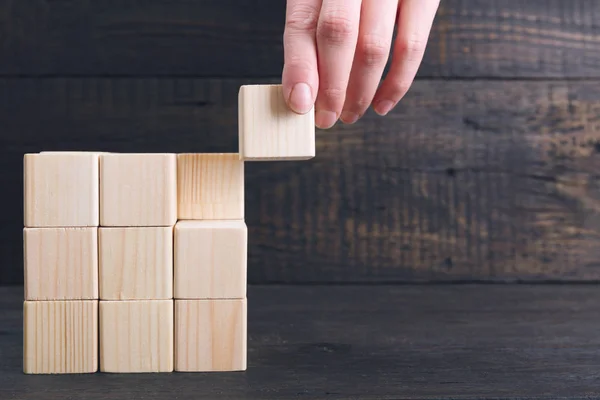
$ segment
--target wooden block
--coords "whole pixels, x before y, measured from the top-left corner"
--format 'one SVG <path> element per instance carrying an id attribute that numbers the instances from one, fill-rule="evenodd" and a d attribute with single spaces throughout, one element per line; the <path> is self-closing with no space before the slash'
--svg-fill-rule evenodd
<path id="1" fill-rule="evenodd" d="M 79 300 L 75 301 L 24 301 L 24 340 L 23 368 L 25 374 L 51 374 L 94 373 L 98 368 L 98 300 Z"/>
<path id="2" fill-rule="evenodd" d="M 175 371 L 194 372 L 227 371 L 244 371 L 247 367 L 247 299 L 232 299 L 228 300 L 175 300 Z"/>
<path id="3" fill-rule="evenodd" d="M 99 231 L 99 273 L 100 279 L 99 292 L 101 300 L 172 299 L 173 295 L 173 227 L 101 227 Z"/>
<path id="4" fill-rule="evenodd" d="M 175 154 L 101 154 L 100 159 L 100 226 L 173 226 L 177 218 L 177 183 L 176 174 L 177 166 Z"/>
<path id="5" fill-rule="evenodd" d="M 245 298 L 246 294 L 248 237 L 246 223 L 242 220 L 232 221 L 180 221 L 175 225 L 174 278 L 174 297 L 178 299 L 212 299 Z"/>
<path id="6" fill-rule="evenodd" d="M 178 154 L 178 219 L 207 220 L 244 219 L 244 162 L 240 161 L 237 153 L 217 153 L 213 154 Z"/>
<path id="7" fill-rule="evenodd" d="M 25 300 L 71 300 L 98 299 L 98 227 L 76 227 L 72 228 L 23 228 L 24 254 L 24 288 Z"/>
<path id="8" fill-rule="evenodd" d="M 246 85 L 240 87 L 238 100 L 239 126 L 239 144 L 240 158 L 245 161 L 284 160 L 306 160 L 315 157 L 315 133 L 314 108 L 306 114 L 299 115 L 290 110 L 287 106 L 284 99 L 281 85 Z"/>
<path id="9" fill-rule="evenodd" d="M 86 152 L 47 152 L 49 153 L 24 154 L 24 227 L 86 227 L 99 225 L 99 170 L 98 153 Z"/>
<path id="10" fill-rule="evenodd" d="M 174 325 L 173 300 L 132 300 L 130 301 L 100 301 L 100 368 L 101 372 L 116 373 L 172 372 L 174 360 Z"/>

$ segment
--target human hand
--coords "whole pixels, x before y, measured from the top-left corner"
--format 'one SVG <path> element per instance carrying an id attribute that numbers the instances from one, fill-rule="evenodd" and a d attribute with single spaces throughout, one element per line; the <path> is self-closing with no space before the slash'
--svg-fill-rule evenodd
<path id="1" fill-rule="evenodd" d="M 345 123 L 355 123 L 371 105 L 379 115 L 385 115 L 399 102 L 409 89 L 421 63 L 432 25 L 440 0 L 288 0 L 284 36 L 284 67 L 282 77 L 283 92 L 288 105 L 294 111 L 300 114 L 307 113 L 314 105 L 316 126 L 327 130 L 340 119 Z M 394 27 L 397 21 L 397 30 L 392 61 L 388 74 L 379 87 L 392 44 Z"/>

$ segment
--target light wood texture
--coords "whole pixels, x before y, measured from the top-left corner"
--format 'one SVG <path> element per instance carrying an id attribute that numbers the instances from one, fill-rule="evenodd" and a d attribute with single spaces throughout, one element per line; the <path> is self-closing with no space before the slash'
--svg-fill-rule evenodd
<path id="1" fill-rule="evenodd" d="M 244 162 L 240 161 L 238 153 L 215 153 L 213 154 L 178 154 L 177 158 L 178 168 L 177 172 L 178 178 L 178 219 L 209 219 L 213 220 L 234 219 L 244 219 Z"/>
<path id="2" fill-rule="evenodd" d="M 171 226 L 175 224 L 177 217 L 177 207 L 176 158 L 175 154 L 102 154 L 100 158 L 100 225 L 105 226 Z"/>
<path id="3" fill-rule="evenodd" d="M 101 372 L 118 373 L 167 372 L 173 371 L 174 327 L 173 300 L 133 300 L 131 301 L 100 301 L 100 368 Z"/>
<path id="4" fill-rule="evenodd" d="M 281 85 L 242 85 L 239 91 L 238 103 L 239 135 L 239 148 L 241 160 L 250 161 L 279 160 L 305 160 L 315 157 L 315 133 L 314 108 L 306 114 L 302 115 L 296 114 L 287 107 L 283 95 Z"/>
<path id="5" fill-rule="evenodd" d="M 180 221 L 175 225 L 174 240 L 175 244 L 174 259 L 174 297 L 180 299 L 209 299 L 246 298 L 248 237 L 247 226 L 243 220 L 236 221 Z"/>
<path id="6" fill-rule="evenodd" d="M 24 184 L 24 227 L 64 227 L 75 226 L 79 227 L 98 226 L 99 222 L 99 180 L 98 153 L 90 152 L 48 152 L 36 154 L 25 154 L 23 162 Z"/>
<path id="7" fill-rule="evenodd" d="M 173 227 L 117 227 L 113 228 L 103 227 L 99 229 L 99 274 L 100 278 L 99 293 L 101 300 L 169 299 L 173 297 Z"/>
<path id="8" fill-rule="evenodd" d="M 98 299 L 98 227 L 76 227 L 72 228 L 23 228 L 24 266 L 24 290 L 25 300 L 73 300 Z"/>
<path id="9" fill-rule="evenodd" d="M 98 368 L 98 300 L 80 300 L 76 301 L 23 301 L 23 372 L 29 374 L 95 373 Z"/>
<path id="10" fill-rule="evenodd" d="M 193 372 L 228 371 L 242 371 L 247 369 L 247 299 L 232 299 L 228 300 L 175 300 L 175 370 Z"/>

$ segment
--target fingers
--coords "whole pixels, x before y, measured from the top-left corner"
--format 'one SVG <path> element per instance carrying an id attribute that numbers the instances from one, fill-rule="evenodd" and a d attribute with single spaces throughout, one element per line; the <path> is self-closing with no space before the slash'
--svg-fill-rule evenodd
<path id="1" fill-rule="evenodd" d="M 282 76 L 282 82 L 283 94 L 290 109 L 300 114 L 304 114 L 312 109 L 319 89 L 319 80 L 317 60 L 316 33 L 321 5 L 321 0 L 287 0 L 286 20 L 283 38 L 284 44 L 284 66 Z"/>
<path id="2" fill-rule="evenodd" d="M 347 92 L 346 99 L 341 117 L 342 122 L 351 124 L 357 121 L 365 112 L 371 104 L 382 77 L 389 55 L 398 8 L 398 0 L 363 0 L 360 21 L 359 34 Z"/>
<path id="3" fill-rule="evenodd" d="M 436 12 L 439 5 L 439 0 L 363 0 L 361 5 L 361 0 L 288 0 L 284 36 L 284 68 L 282 77 L 283 91 L 289 107 L 296 112 L 303 114 L 315 107 L 315 122 L 318 128 L 326 129 L 334 125 L 341 116 L 343 122 L 352 123 L 362 116 L 370 104 L 380 116 L 387 114 L 404 96 L 410 87 L 421 63 Z M 391 67 L 387 77 L 377 90 L 388 56 L 397 15 L 398 31 Z"/>
<path id="4" fill-rule="evenodd" d="M 344 104 L 357 41 L 361 8 L 361 0 L 323 0 L 316 31 L 316 37 L 318 56 L 319 88 L 315 106 L 315 122 L 318 128 L 327 129 L 334 125 L 339 118 Z"/>
<path id="5" fill-rule="evenodd" d="M 373 102 L 374 110 L 381 115 L 386 115 L 405 95 L 413 82 L 423 57 L 433 21 L 439 4 L 439 0 L 400 0 L 400 5 L 398 17 L 398 32 L 394 48 L 394 53 L 391 66 L 388 75 L 377 92 Z"/>

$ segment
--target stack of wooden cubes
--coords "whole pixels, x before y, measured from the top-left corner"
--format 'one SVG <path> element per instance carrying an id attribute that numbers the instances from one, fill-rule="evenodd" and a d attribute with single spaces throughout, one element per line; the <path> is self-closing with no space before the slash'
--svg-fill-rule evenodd
<path id="1" fill-rule="evenodd" d="M 112 373 L 242 371 L 247 369 L 247 300 L 246 296 L 248 237 L 244 206 L 244 161 L 311 159 L 315 154 L 314 112 L 298 116 L 286 108 L 280 85 L 242 86 L 239 95 L 239 153 L 221 154 L 141 154 L 74 152 L 45 152 L 24 155 L 24 261 L 25 283 L 24 321 L 24 373 L 92 373 L 98 370 Z"/>
<path id="2" fill-rule="evenodd" d="M 98 359 L 98 244 L 99 209 L 99 155 L 94 153 L 56 153 L 51 152 L 24 156 L 24 279 L 25 283 L 24 322 L 24 372 L 29 373 L 49 373 L 92 372 L 97 371 Z"/>
<path id="3" fill-rule="evenodd" d="M 229 371 L 246 369 L 246 329 L 247 311 L 246 288 L 247 253 L 247 230 L 244 218 L 244 165 L 237 154 L 179 154 L 178 159 L 178 221 L 175 227 L 175 263 L 174 267 L 176 336 L 175 367 L 179 371 Z"/>
<path id="4" fill-rule="evenodd" d="M 173 304 L 173 229 L 177 221 L 177 187 L 176 154 L 101 154 L 100 161 L 99 293 L 100 297 L 99 312 L 100 370 L 104 372 L 168 372 L 173 370 L 174 325 Z"/>

